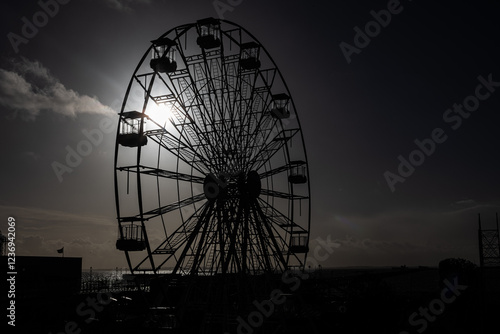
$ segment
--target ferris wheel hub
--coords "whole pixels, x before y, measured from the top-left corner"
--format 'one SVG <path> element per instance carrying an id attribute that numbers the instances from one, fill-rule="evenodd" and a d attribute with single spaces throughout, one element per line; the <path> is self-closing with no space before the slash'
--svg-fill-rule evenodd
<path id="1" fill-rule="evenodd" d="M 218 177 L 211 173 L 206 176 L 204 180 L 204 193 L 207 199 L 212 200 L 224 198 L 258 198 L 261 191 L 261 182 L 259 174 L 255 171 L 250 171 L 247 175 L 243 172 L 231 174 L 221 173 Z"/>

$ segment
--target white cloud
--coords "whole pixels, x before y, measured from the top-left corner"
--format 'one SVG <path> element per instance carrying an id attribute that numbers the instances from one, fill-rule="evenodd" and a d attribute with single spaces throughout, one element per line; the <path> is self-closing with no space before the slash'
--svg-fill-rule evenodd
<path id="1" fill-rule="evenodd" d="M 50 71 L 37 61 L 31 61 L 24 58 L 19 61 L 13 62 L 13 70 L 0 69 L 0 105 L 4 106 L 18 114 L 26 120 L 34 120 L 41 111 L 50 111 L 64 115 L 73 117 L 81 113 L 108 114 L 115 113 L 111 108 L 99 102 L 97 98 L 85 95 L 81 95 L 77 92 L 71 89 L 66 88 L 58 79 L 51 75 Z"/>

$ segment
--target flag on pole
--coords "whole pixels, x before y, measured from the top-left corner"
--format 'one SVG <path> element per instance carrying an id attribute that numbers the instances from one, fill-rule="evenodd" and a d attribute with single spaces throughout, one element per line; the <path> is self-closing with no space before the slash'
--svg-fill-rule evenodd
<path id="1" fill-rule="evenodd" d="M 57 250 L 57 252 L 61 254 L 62 253 L 64 253 L 64 247 L 62 248 Z"/>

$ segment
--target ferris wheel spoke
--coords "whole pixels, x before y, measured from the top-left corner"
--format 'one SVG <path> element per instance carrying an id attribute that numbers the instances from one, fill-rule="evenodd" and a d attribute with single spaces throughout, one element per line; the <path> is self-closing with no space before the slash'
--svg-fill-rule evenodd
<path id="1" fill-rule="evenodd" d="M 186 113 L 184 114 L 189 118 L 193 128 L 194 133 L 204 139 L 209 146 L 213 146 L 215 142 L 220 141 L 220 135 L 217 139 L 217 133 L 208 133 L 208 125 L 213 124 L 215 119 L 210 103 L 207 102 L 206 95 L 202 89 L 205 84 L 197 85 L 197 78 L 205 82 L 209 82 L 199 65 L 204 59 L 203 55 L 199 55 L 188 57 L 185 56 L 181 48 L 180 53 L 186 65 L 186 69 L 184 75 L 171 79 L 176 82 L 180 90 L 180 96 Z"/>
<path id="2" fill-rule="evenodd" d="M 238 91 L 240 105 L 239 108 L 240 112 L 240 116 L 244 124 L 246 118 L 248 117 L 251 110 L 255 89 L 256 81 L 258 77 L 256 71 L 243 71 L 240 76 Z"/>
<path id="3" fill-rule="evenodd" d="M 256 215 L 256 220 L 261 223 L 256 225 L 262 230 L 261 235 L 264 235 L 264 230 L 268 237 L 262 240 L 262 247 L 270 250 L 277 263 L 281 269 L 286 268 L 286 261 L 283 255 L 283 250 L 285 249 L 285 245 L 284 241 L 278 233 L 272 228 L 270 220 L 264 213 L 261 208 L 258 201 L 254 200 L 252 203 L 252 207 Z M 279 246 L 278 240 L 281 244 Z M 265 241 L 267 245 L 263 242 Z"/>
<path id="4" fill-rule="evenodd" d="M 172 121 L 172 123 L 179 136 L 179 140 L 184 147 L 189 147 L 193 153 L 197 155 L 199 159 L 203 161 L 207 166 L 211 162 L 206 158 L 212 156 L 212 151 L 208 150 L 216 140 L 206 129 L 206 127 L 201 126 L 195 122 L 190 114 L 194 113 L 195 115 L 200 114 L 199 106 L 193 106 L 187 107 L 183 106 L 181 107 L 176 107 L 172 108 L 172 113 L 177 119 L 177 123 Z"/>
<path id="5" fill-rule="evenodd" d="M 157 266 L 156 270 L 158 270 L 164 266 L 171 258 L 175 257 L 175 255 L 178 251 L 186 242 L 190 234 L 194 233 L 202 213 L 207 205 L 208 202 L 206 202 L 198 208 L 192 215 L 163 241 L 153 252 L 153 254 L 158 255 L 167 255 L 167 257 Z"/>
<path id="6" fill-rule="evenodd" d="M 218 267 L 218 262 L 217 245 L 219 244 L 218 239 L 218 221 L 216 217 L 216 212 L 212 217 L 211 223 L 211 227 L 209 228 L 209 232 L 206 238 L 206 242 L 205 247 L 202 258 L 199 266 L 204 268 L 207 273 L 211 273 L 213 274 L 217 273 Z"/>
<path id="7" fill-rule="evenodd" d="M 136 166 L 129 166 L 119 167 L 118 170 L 127 172 L 138 173 L 171 179 L 189 182 L 192 183 L 203 184 L 204 178 L 190 174 L 185 174 L 177 172 L 171 171 L 166 170 L 158 168 L 150 167 L 142 165 Z"/>
<path id="8" fill-rule="evenodd" d="M 185 242 L 184 236 L 193 232 L 201 213 L 204 209 L 208 202 L 205 202 L 189 217 L 161 243 L 154 251 L 158 254 L 172 254 L 176 252 L 179 247 Z"/>
<path id="9" fill-rule="evenodd" d="M 269 249 L 271 245 L 269 243 L 269 236 L 265 235 L 265 231 L 262 226 L 263 224 L 259 215 L 253 207 L 252 211 L 254 219 L 253 230 L 254 230 L 255 238 L 254 244 L 257 251 L 258 256 L 257 260 L 260 262 L 259 265 L 260 268 L 265 271 L 273 271 L 273 266 L 271 265 L 271 261 L 269 253 Z"/>
<path id="10" fill-rule="evenodd" d="M 291 174 L 289 175 L 289 179 L 290 181 L 290 176 L 297 175 L 303 175 L 305 178 L 305 171 L 306 161 L 300 160 L 296 160 L 292 161 L 289 161 L 289 163 L 285 165 L 271 169 L 272 170 L 267 170 L 259 174 L 259 176 L 261 180 L 283 172 L 295 173 L 296 174 Z M 302 168 L 302 172 L 300 173 L 298 168 Z M 301 180 L 305 182 L 306 179 Z"/>
<path id="11" fill-rule="evenodd" d="M 247 78 L 251 80 L 244 81 L 246 85 L 249 92 L 246 96 L 241 98 L 246 102 L 245 108 L 242 109 L 242 123 L 247 124 L 250 133 L 251 126 L 256 126 L 257 129 L 268 103 L 267 101 L 269 97 L 270 93 L 269 94 L 270 87 L 266 84 L 262 86 L 257 86 L 257 81 L 259 77 L 258 73 L 253 73 L 253 78 Z M 259 120 L 257 122 L 257 118 L 260 114 Z M 251 120 L 254 119 L 254 122 Z"/>
<path id="12" fill-rule="evenodd" d="M 249 163 L 251 170 L 258 170 L 267 162 L 279 151 L 289 142 L 299 131 L 299 129 L 291 129 L 289 130 L 282 130 L 273 138 L 260 150 L 258 152 L 254 152 L 254 154 Z"/>
<path id="13" fill-rule="evenodd" d="M 238 235 L 241 229 L 241 219 L 244 209 L 243 204 L 239 199 L 234 199 L 220 204 L 219 209 L 223 211 L 223 219 L 222 223 L 225 224 L 226 235 L 226 239 L 225 243 L 228 245 L 228 249 L 226 253 L 226 263 L 223 263 L 223 270 L 227 271 L 233 269 L 239 270 L 241 268 L 238 253 L 239 242 L 238 244 Z"/>
<path id="14" fill-rule="evenodd" d="M 219 260 L 216 262 L 214 270 L 217 273 L 219 269 L 223 273 L 223 265 L 225 262 L 226 255 L 226 251 L 225 228 L 224 223 L 222 218 L 222 214 L 221 210 L 217 210 L 216 215 L 217 222 L 216 231 L 214 235 L 217 241 L 214 245 L 214 250 L 215 252 L 215 247 L 219 246 Z"/>
<path id="15" fill-rule="evenodd" d="M 252 111 L 251 115 L 246 119 L 242 122 L 242 124 L 239 129 L 238 138 L 241 138 L 241 142 L 240 146 L 242 152 L 246 152 L 245 157 L 243 164 L 247 164 L 248 161 L 253 152 L 259 151 L 262 147 L 262 145 L 266 137 L 264 133 L 271 131 L 273 129 L 267 129 L 261 128 L 261 124 L 258 120 L 258 115 L 263 112 L 255 110 L 257 111 Z M 252 105 L 251 108 L 255 108 Z"/>
<path id="16" fill-rule="evenodd" d="M 182 118 L 187 118 L 190 124 L 194 130 L 199 131 L 204 128 L 198 128 L 206 123 L 207 113 L 202 112 L 207 110 L 201 101 L 200 93 L 193 81 L 192 75 L 189 70 L 186 70 L 185 75 L 173 78 L 171 79 L 179 88 L 179 99 L 178 103 L 182 108 L 178 108 L 181 113 L 180 115 L 176 115 L 180 123 L 186 123 Z M 197 137 L 192 137 L 193 141 L 198 142 L 201 134 L 202 139 L 206 134 L 199 133 Z"/>
<path id="17" fill-rule="evenodd" d="M 201 234 L 199 232 L 199 237 L 195 246 L 193 250 L 194 256 L 192 260 L 191 267 L 186 269 L 189 269 L 191 274 L 197 273 L 197 268 L 199 268 L 210 247 L 209 248 L 208 241 L 210 228 L 212 224 L 211 220 L 212 216 L 208 216 L 204 224 Z"/>
<path id="18" fill-rule="evenodd" d="M 166 74 L 172 84 L 169 84 L 161 75 L 159 78 L 167 90 L 174 93 L 152 97 L 156 103 L 166 104 L 170 105 L 170 111 L 173 117 L 169 120 L 178 133 L 180 142 L 185 146 L 192 147 L 200 147 L 202 151 L 206 147 L 204 143 L 210 144 L 214 140 L 207 133 L 204 126 L 205 122 L 204 116 L 206 113 L 201 112 L 202 105 L 198 102 L 199 98 L 193 79 L 188 68 Z M 205 151 L 203 156 L 210 156 L 209 152 Z"/>
<path id="19" fill-rule="evenodd" d="M 270 95 L 268 87 L 262 86 L 260 87 L 254 87 L 252 92 L 252 96 L 249 104 L 244 116 L 245 119 L 243 123 L 247 125 L 247 133 L 255 137 L 259 134 L 259 130 L 266 130 L 263 120 L 268 119 L 265 112 L 270 102 L 268 101 Z"/>
<path id="20" fill-rule="evenodd" d="M 239 87 L 238 91 L 239 97 L 234 101 L 239 103 L 238 104 L 238 121 L 240 124 L 239 131 L 236 135 L 241 138 L 244 133 L 251 131 L 250 127 L 252 126 L 251 117 L 249 114 L 251 111 L 254 93 L 255 81 L 256 76 L 254 73 L 252 78 L 252 74 L 247 74 L 239 80 Z M 246 139 L 246 143 L 245 141 L 242 146 L 244 150 L 251 139 L 247 134 Z"/>
<path id="21" fill-rule="evenodd" d="M 256 237 L 255 238 L 255 246 L 258 250 L 258 254 L 261 256 L 258 256 L 259 266 L 262 270 L 267 271 L 272 271 L 273 267 L 271 264 L 271 260 L 269 256 L 269 241 L 262 227 L 259 219 L 256 218 L 254 228 Z"/>
<path id="22" fill-rule="evenodd" d="M 163 77 L 159 76 L 167 90 L 174 93 L 171 94 L 154 97 L 155 101 L 170 105 L 170 111 L 173 117 L 169 119 L 172 124 L 185 144 L 189 146 L 194 145 L 200 145 L 203 140 L 207 140 L 207 138 L 200 138 L 200 133 L 202 133 L 195 121 L 200 115 L 202 113 L 196 111 L 197 105 L 191 96 L 192 96 L 190 80 L 190 74 L 188 69 L 182 69 L 168 75 L 169 80 L 173 84 L 169 84 Z"/>
<path id="23" fill-rule="evenodd" d="M 278 210 L 271 206 L 263 200 L 257 197 L 255 205 L 259 207 L 259 213 L 267 218 L 268 226 L 272 229 L 274 234 L 283 246 L 286 242 L 282 236 L 284 231 L 286 234 L 286 228 L 283 224 L 283 222 L 288 222 L 294 226 L 299 226 L 293 222 L 286 216 Z"/>
<path id="24" fill-rule="evenodd" d="M 281 198 L 291 200 L 302 200 L 310 198 L 308 196 L 298 195 L 287 193 L 266 189 L 261 189 L 261 194 L 265 196 L 271 196 L 277 198 Z"/>
<path id="25" fill-rule="evenodd" d="M 223 108 L 228 112 L 230 120 L 234 124 L 235 121 L 238 121 L 237 116 L 234 107 L 236 103 L 237 98 L 236 87 L 237 83 L 236 83 L 238 71 L 238 63 L 239 57 L 236 55 L 231 55 L 223 58 L 222 62 L 223 76 L 222 78 L 223 84 L 222 88 L 225 93 L 223 96 Z"/>
<path id="26" fill-rule="evenodd" d="M 175 274 L 179 271 L 180 266 L 185 263 L 184 262 L 189 251 L 192 251 L 192 244 L 196 239 L 198 235 L 199 231 L 206 223 L 207 218 L 209 218 L 213 208 L 213 203 L 209 203 L 209 204 L 205 206 L 197 221 L 197 223 L 194 228 L 192 233 L 188 235 L 187 241 L 179 258 L 172 272 Z M 189 267 L 189 263 L 185 267 Z M 189 258 L 192 260 L 192 257 Z"/>
<path id="27" fill-rule="evenodd" d="M 176 202 L 175 202 L 147 212 L 143 213 L 144 220 L 149 220 L 158 216 L 165 214 L 174 210 L 180 209 L 189 205 L 191 205 L 202 200 L 206 198 L 205 194 L 199 194 Z M 140 218 L 140 215 L 138 215 L 137 218 Z"/>
<path id="28" fill-rule="evenodd" d="M 208 97 L 209 106 L 216 111 L 221 119 L 225 119 L 226 118 L 224 114 L 225 109 L 222 106 L 223 93 L 222 86 L 220 83 L 220 79 L 222 71 L 221 59 L 222 53 L 217 50 L 217 52 L 210 52 L 208 53 L 202 48 L 203 56 L 203 69 L 200 64 L 199 68 L 204 81 L 200 89 L 204 89 L 199 93 L 203 93 L 205 98 L 204 100 L 207 101 L 206 97 Z"/>
<path id="29" fill-rule="evenodd" d="M 226 165 L 228 160 L 230 161 L 233 159 L 226 159 L 226 153 L 234 151 L 233 143 L 237 143 L 238 139 L 234 133 L 234 122 L 232 109 L 228 108 L 224 108 L 224 102 L 229 94 L 224 93 L 223 85 L 219 83 L 222 79 L 224 65 L 222 56 L 216 57 L 208 57 L 206 52 L 203 50 L 203 63 L 195 64 L 194 68 L 198 77 L 202 79 L 202 83 L 198 85 L 199 95 L 207 114 L 207 122 L 205 125 L 207 132 L 212 135 L 214 145 L 212 146 L 211 155 L 215 157 L 217 162 L 222 162 L 222 164 L 216 163 L 215 168 L 220 170 L 222 165 Z"/>
<path id="30" fill-rule="evenodd" d="M 239 270 L 240 265 L 238 260 L 237 251 L 237 244 L 236 240 L 238 231 L 239 231 L 242 213 L 243 213 L 243 204 L 239 201 L 237 210 L 236 215 L 234 219 L 234 224 L 228 224 L 226 223 L 232 221 L 225 218 L 224 221 L 227 225 L 227 236 L 229 247 L 226 256 L 225 261 L 222 265 L 222 269 L 223 273 L 227 272 L 231 263 L 236 264 Z M 228 212 L 223 212 L 223 216 L 225 215 L 227 216 Z M 224 206 L 218 208 L 224 210 Z M 229 212 L 230 215 L 234 212 Z M 231 230 L 231 225 L 233 226 Z"/>
<path id="31" fill-rule="evenodd" d="M 266 216 L 270 218 L 274 223 L 274 225 L 279 227 L 284 230 L 292 232 L 303 233 L 307 233 L 306 229 L 294 222 L 290 219 L 284 214 L 274 207 L 262 199 L 260 197 L 258 200 Z"/>
<path id="32" fill-rule="evenodd" d="M 272 176 L 290 170 L 290 167 L 289 164 L 274 168 L 270 170 L 260 173 L 259 176 L 261 180 Z"/>
<path id="33" fill-rule="evenodd" d="M 180 159 L 187 164 L 193 166 L 193 168 L 202 174 L 204 174 L 209 170 L 207 166 L 210 166 L 210 162 L 192 146 L 180 141 L 164 130 L 160 129 L 146 132 L 146 135 L 158 144 L 164 148 L 172 154 Z"/>
<path id="34" fill-rule="evenodd" d="M 265 142 L 268 136 L 275 128 L 276 124 L 276 120 L 273 121 L 269 114 L 272 101 L 271 96 L 271 89 L 277 72 L 277 68 L 269 68 L 264 70 L 260 69 L 254 72 L 253 83 L 249 84 L 250 88 L 250 93 L 247 105 L 244 111 L 243 122 L 246 126 L 247 135 L 246 140 L 244 145 L 245 149 L 258 146 L 260 141 L 259 138 L 262 138 L 262 142 Z M 258 80 L 260 84 L 256 84 Z"/>

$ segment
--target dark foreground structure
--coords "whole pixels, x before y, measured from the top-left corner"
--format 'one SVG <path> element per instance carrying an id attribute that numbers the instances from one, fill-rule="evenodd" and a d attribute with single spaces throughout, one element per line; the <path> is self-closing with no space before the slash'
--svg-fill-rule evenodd
<path id="1" fill-rule="evenodd" d="M 4 319 L 4 325 L 11 321 L 10 329 L 17 329 L 17 333 L 23 333 L 29 329 L 33 333 L 49 333 L 47 324 L 51 324 L 62 318 L 65 311 L 64 304 L 70 297 L 78 295 L 80 291 L 82 266 L 82 258 L 15 256 L 15 262 L 8 262 L 8 256 L 1 256 L 1 264 L 7 275 L 1 282 L 2 309 L 7 310 L 7 314 L 12 316 Z"/>
<path id="2" fill-rule="evenodd" d="M 496 268 L 457 270 L 445 264 L 438 268 L 380 268 L 319 270 L 307 274 L 267 277 L 244 278 L 245 282 L 236 282 L 239 278 L 192 277 L 184 276 L 167 282 L 160 277 L 151 280 L 144 276 L 135 276 L 136 283 L 148 287 L 143 291 L 129 289 L 111 290 L 103 286 L 97 292 L 79 293 L 70 282 L 75 276 L 64 271 L 63 267 L 76 274 L 72 267 L 79 259 L 53 259 L 65 261 L 57 277 L 37 265 L 41 263 L 54 263 L 44 257 L 46 261 L 34 262 L 35 267 L 25 269 L 31 273 L 38 272 L 41 279 L 45 275 L 46 287 L 37 283 L 28 289 L 24 282 L 34 280 L 19 273 L 16 328 L 21 333 L 238 333 L 362 333 L 370 332 L 403 333 L 487 333 L 486 328 L 494 328 L 500 309 L 500 270 Z M 236 308 L 229 305 L 222 311 L 210 306 L 214 290 L 220 290 L 238 301 L 238 291 L 233 289 L 246 285 L 249 290 L 259 286 L 261 290 L 256 292 L 259 297 L 253 301 L 246 301 L 247 308 Z M 169 298 L 161 297 L 166 288 Z M 220 323 L 230 324 L 223 330 Z M 185 305 L 183 312 L 178 312 L 181 305 Z"/>

